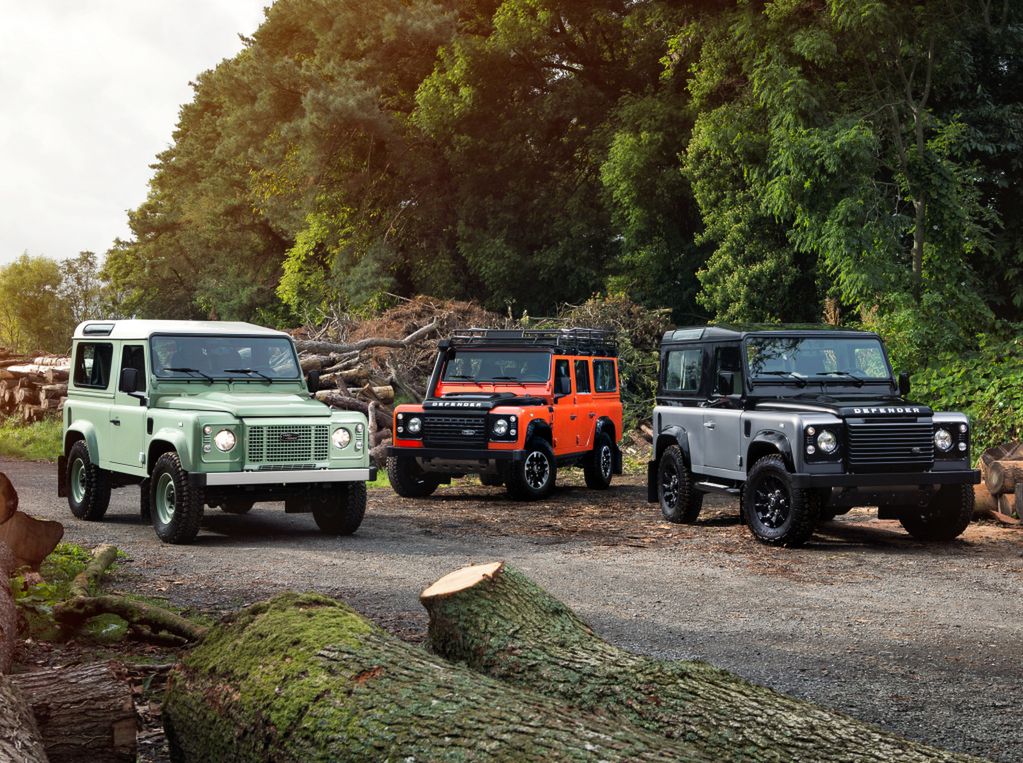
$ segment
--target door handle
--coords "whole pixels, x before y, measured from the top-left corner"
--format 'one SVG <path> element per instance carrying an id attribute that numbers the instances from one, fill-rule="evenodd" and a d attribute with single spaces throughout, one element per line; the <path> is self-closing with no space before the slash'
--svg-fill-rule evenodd
<path id="1" fill-rule="evenodd" d="M 715 423 L 713 422 L 704 422 L 703 425 L 706 428 L 711 430 L 715 429 Z"/>
<path id="2" fill-rule="evenodd" d="M 588 417 L 592 419 L 593 418 L 595 418 L 596 414 L 596 413 L 592 411 L 588 413 Z"/>
<path id="3" fill-rule="evenodd" d="M 121 422 L 119 419 L 112 419 L 110 423 L 115 426 L 120 426 Z"/>
<path id="4" fill-rule="evenodd" d="M 570 420 L 576 420 L 577 416 L 575 414 L 571 414 L 570 416 Z"/>

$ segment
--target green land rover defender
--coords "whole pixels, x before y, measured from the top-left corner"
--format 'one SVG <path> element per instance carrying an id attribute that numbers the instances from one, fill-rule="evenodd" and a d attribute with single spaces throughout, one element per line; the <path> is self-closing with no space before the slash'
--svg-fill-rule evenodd
<path id="1" fill-rule="evenodd" d="M 286 512 L 310 512 L 324 533 L 342 535 L 357 531 L 366 508 L 366 481 L 375 479 L 375 469 L 369 465 L 367 420 L 361 413 L 334 411 L 311 397 L 290 335 L 245 323 L 186 321 L 113 320 L 84 322 L 76 329 L 72 350 L 72 372 L 63 417 L 63 451 L 58 462 L 58 495 L 66 497 L 73 515 L 84 520 L 101 520 L 108 507 L 112 488 L 140 484 L 142 513 L 165 543 L 187 543 L 195 537 L 206 505 L 241 515 L 261 501 L 284 501 Z"/>

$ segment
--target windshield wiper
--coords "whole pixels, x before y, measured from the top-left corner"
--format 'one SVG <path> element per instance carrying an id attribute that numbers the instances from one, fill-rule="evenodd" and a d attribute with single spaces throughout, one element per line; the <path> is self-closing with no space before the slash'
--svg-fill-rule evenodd
<path id="1" fill-rule="evenodd" d="M 858 388 L 864 386 L 864 380 L 853 373 L 848 371 L 838 370 L 833 371 L 823 372 L 819 375 L 826 376 L 844 376 L 853 380 Z"/>
<path id="2" fill-rule="evenodd" d="M 495 376 L 488 379 L 492 381 L 503 380 L 518 380 L 518 377 L 514 376 Z"/>
<path id="3" fill-rule="evenodd" d="M 251 375 L 256 374 L 269 382 L 273 382 L 273 378 L 257 370 L 245 368 L 243 369 L 222 369 L 226 373 L 239 373 Z"/>
<path id="4" fill-rule="evenodd" d="M 468 380 L 475 380 L 475 377 L 472 375 L 458 374 L 446 375 L 448 376 L 443 377 L 443 380 L 451 380 L 455 379 Z"/>
<path id="5" fill-rule="evenodd" d="M 763 376 L 783 376 L 788 377 L 797 382 L 798 386 L 805 387 L 807 383 L 806 379 L 788 371 L 769 371 L 767 372 L 759 372 L 756 376 L 760 377 Z"/>
<path id="6" fill-rule="evenodd" d="M 188 367 L 166 367 L 162 370 L 176 372 L 193 373 L 198 374 L 211 383 L 215 380 L 212 377 L 197 369 Z"/>

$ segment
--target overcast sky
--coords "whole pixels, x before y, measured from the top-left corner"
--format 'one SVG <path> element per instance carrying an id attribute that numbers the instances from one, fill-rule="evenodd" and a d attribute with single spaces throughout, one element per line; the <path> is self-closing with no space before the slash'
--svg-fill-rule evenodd
<path id="1" fill-rule="evenodd" d="M 87 249 L 103 255 L 116 237 L 127 237 L 126 211 L 144 201 L 155 155 L 169 145 L 180 105 L 191 100 L 190 80 L 241 49 L 239 33 L 250 35 L 263 19 L 262 10 L 271 0 L 0 0 L 0 265 L 26 252 L 62 259 Z"/>

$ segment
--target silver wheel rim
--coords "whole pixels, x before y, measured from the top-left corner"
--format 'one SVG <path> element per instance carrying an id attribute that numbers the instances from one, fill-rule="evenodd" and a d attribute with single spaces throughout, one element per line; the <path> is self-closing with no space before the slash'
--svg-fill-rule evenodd
<path id="1" fill-rule="evenodd" d="M 550 474 L 550 465 L 545 455 L 539 451 L 534 451 L 527 456 L 524 466 L 525 479 L 530 488 L 534 490 L 540 490 L 547 484 Z"/>
<path id="2" fill-rule="evenodd" d="M 612 469 L 612 455 L 610 446 L 604 445 L 600 452 L 600 471 L 605 480 L 610 480 Z"/>
<path id="3" fill-rule="evenodd" d="M 159 479 L 156 490 L 156 504 L 157 512 L 160 522 L 165 525 L 170 524 L 175 514 L 176 502 L 176 490 L 173 478 L 170 474 L 163 474 Z"/>
<path id="4" fill-rule="evenodd" d="M 72 464 L 70 480 L 71 493 L 73 498 L 76 503 L 81 504 L 85 499 L 86 494 L 85 465 L 82 459 L 78 458 Z"/>

